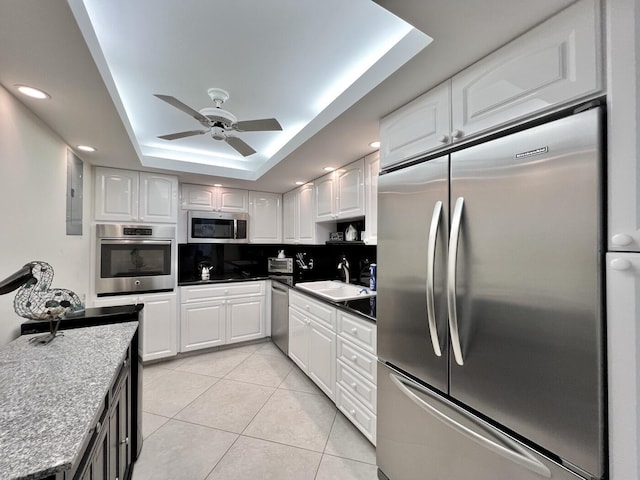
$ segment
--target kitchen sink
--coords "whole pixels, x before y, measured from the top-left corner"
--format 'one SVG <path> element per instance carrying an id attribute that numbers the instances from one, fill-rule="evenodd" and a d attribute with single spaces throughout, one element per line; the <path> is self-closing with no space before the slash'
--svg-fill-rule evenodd
<path id="1" fill-rule="evenodd" d="M 316 281 L 314 282 L 308 282 L 296 283 L 296 287 L 326 298 L 333 301 L 344 301 L 375 296 L 377 293 L 369 288 L 357 285 L 349 284 L 339 281 Z"/>

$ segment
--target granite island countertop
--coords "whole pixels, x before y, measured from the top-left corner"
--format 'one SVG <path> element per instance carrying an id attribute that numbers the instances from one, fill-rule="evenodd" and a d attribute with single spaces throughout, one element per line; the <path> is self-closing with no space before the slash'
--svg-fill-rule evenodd
<path id="1" fill-rule="evenodd" d="M 33 335 L 25 335 L 0 348 L 0 478 L 4 480 L 37 479 L 71 468 L 80 458 L 81 448 L 96 415 L 104 403 L 105 396 L 124 359 L 129 345 L 138 327 L 138 322 L 124 323 L 67 330 L 49 344 L 44 345 L 28 342 Z"/>

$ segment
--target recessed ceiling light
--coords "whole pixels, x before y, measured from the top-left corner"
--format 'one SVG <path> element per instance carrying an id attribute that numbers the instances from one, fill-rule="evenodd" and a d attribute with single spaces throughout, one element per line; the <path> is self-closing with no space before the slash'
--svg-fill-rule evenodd
<path id="1" fill-rule="evenodd" d="M 33 98 L 40 99 L 48 99 L 52 97 L 45 92 L 35 88 L 24 85 L 16 85 L 19 91 L 23 94 Z"/>
<path id="2" fill-rule="evenodd" d="M 374 141 L 370 143 L 369 146 L 373 148 L 379 148 L 380 146 L 380 141 Z"/>
<path id="3" fill-rule="evenodd" d="M 217 187 L 222 187 L 222 184 L 215 184 L 212 186 Z"/>
<path id="4" fill-rule="evenodd" d="M 77 148 L 82 151 L 87 152 L 95 152 L 96 150 L 95 148 L 90 146 L 84 145 L 78 145 Z"/>
<path id="5" fill-rule="evenodd" d="M 300 181 L 296 181 L 295 184 L 298 185 L 302 185 L 306 182 Z"/>
<path id="6" fill-rule="evenodd" d="M 324 167 L 324 170 L 328 172 L 334 171 L 336 169 L 333 167 Z"/>

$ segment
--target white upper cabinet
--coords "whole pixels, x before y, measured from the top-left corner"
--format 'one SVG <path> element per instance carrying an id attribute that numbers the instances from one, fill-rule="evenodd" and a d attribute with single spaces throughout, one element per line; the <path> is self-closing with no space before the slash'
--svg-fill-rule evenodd
<path id="1" fill-rule="evenodd" d="M 297 243 L 298 239 L 298 190 L 294 190 L 283 194 L 283 239 L 284 243 Z"/>
<path id="2" fill-rule="evenodd" d="M 314 188 L 315 195 L 315 220 L 319 222 L 335 220 L 334 212 L 335 210 L 335 190 L 334 173 L 330 173 L 316 180 Z"/>
<path id="3" fill-rule="evenodd" d="M 382 119 L 380 123 L 380 155 L 381 167 L 385 168 L 402 161 L 448 145 L 451 141 L 450 134 L 451 128 L 450 117 L 450 81 L 447 81 Z"/>
<path id="4" fill-rule="evenodd" d="M 95 205 L 94 215 L 96 221 L 138 222 L 153 223 L 177 223 L 177 208 L 178 180 L 175 176 L 125 170 L 96 167 L 95 172 Z"/>
<path id="5" fill-rule="evenodd" d="M 308 244 L 312 244 L 316 242 L 316 225 L 314 217 L 314 188 L 313 184 L 309 183 L 302 186 L 298 189 L 298 209 L 297 207 L 298 239 L 299 243 Z"/>
<path id="6" fill-rule="evenodd" d="M 282 243 L 282 195 L 279 194 L 249 191 L 249 225 L 250 243 Z"/>
<path id="7" fill-rule="evenodd" d="M 284 243 L 303 244 L 313 244 L 320 240 L 318 237 L 319 231 L 325 233 L 323 228 L 317 226 L 315 219 L 314 203 L 314 183 L 308 183 L 292 191 L 288 192 L 283 195 L 283 225 L 284 223 L 283 232 Z"/>
<path id="8" fill-rule="evenodd" d="M 315 181 L 315 221 L 320 222 L 333 221 L 364 216 L 364 159 L 361 159 L 320 178 Z"/>
<path id="9" fill-rule="evenodd" d="M 364 167 L 364 158 L 340 168 L 334 172 L 337 192 L 335 206 L 335 214 L 337 219 L 350 218 L 364 216 L 365 212 L 364 201 L 364 178 L 365 174 Z"/>
<path id="10" fill-rule="evenodd" d="M 164 222 L 177 223 L 177 218 L 178 181 L 177 177 L 151 173 L 141 172 L 139 178 L 139 220 L 142 222 L 148 222 L 153 223 Z"/>
<path id="11" fill-rule="evenodd" d="M 364 158 L 365 186 L 365 231 L 362 239 L 366 244 L 377 245 L 377 200 L 378 180 L 380 168 L 380 157 L 379 152 L 374 152 Z"/>
<path id="12" fill-rule="evenodd" d="M 540 113 L 598 92 L 602 89 L 600 2 L 596 0 L 581 0 L 453 77 L 452 82 L 452 135 L 456 141 L 534 114 Z"/>
<path id="13" fill-rule="evenodd" d="M 181 208 L 187 210 L 194 210 L 232 212 L 247 213 L 249 208 L 249 193 L 247 190 L 208 186 L 204 185 L 182 184 L 181 191 Z"/>

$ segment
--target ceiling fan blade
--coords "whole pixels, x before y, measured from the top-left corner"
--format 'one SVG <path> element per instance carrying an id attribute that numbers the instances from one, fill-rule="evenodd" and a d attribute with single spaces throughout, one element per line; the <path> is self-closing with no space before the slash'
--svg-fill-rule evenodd
<path id="1" fill-rule="evenodd" d="M 246 157 L 257 152 L 250 146 L 241 139 L 237 137 L 229 136 L 224 139 L 228 144 L 241 154 Z"/>
<path id="2" fill-rule="evenodd" d="M 158 138 L 166 140 L 174 140 L 191 136 L 207 133 L 207 131 L 203 130 L 190 130 L 192 131 L 187 131 L 176 133 L 159 136 Z"/>
<path id="3" fill-rule="evenodd" d="M 281 131 L 282 128 L 278 121 L 274 118 L 269 118 L 267 119 L 262 119 L 243 121 L 239 121 L 232 127 L 236 130 L 241 131 Z"/>
<path id="4" fill-rule="evenodd" d="M 186 113 L 205 125 L 209 125 L 209 119 L 205 116 L 200 113 L 187 105 L 183 103 L 174 97 L 169 95 L 153 94 L 158 98 Z"/>

